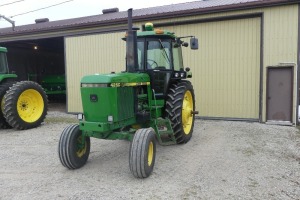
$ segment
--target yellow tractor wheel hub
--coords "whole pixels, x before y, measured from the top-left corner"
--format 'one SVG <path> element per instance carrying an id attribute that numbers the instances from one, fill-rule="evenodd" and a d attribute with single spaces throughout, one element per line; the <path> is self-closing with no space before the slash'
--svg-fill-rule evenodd
<path id="1" fill-rule="evenodd" d="M 190 132 L 192 127 L 193 121 L 194 120 L 192 112 L 193 112 L 194 108 L 193 102 L 193 98 L 192 93 L 188 90 L 186 92 L 184 96 L 182 108 L 182 123 L 184 131 L 184 132 L 187 136 Z"/>
<path id="2" fill-rule="evenodd" d="M 152 165 L 154 152 L 153 142 L 150 142 L 148 149 L 148 166 L 151 166 Z"/>
<path id="3" fill-rule="evenodd" d="M 4 96 L 1 101 L 1 111 L 3 114 L 4 109 L 4 105 L 5 99 Z"/>
<path id="4" fill-rule="evenodd" d="M 85 155 L 87 150 L 87 144 L 85 143 L 86 144 L 82 147 L 83 146 L 79 144 L 82 144 L 82 141 L 83 137 L 81 136 L 80 135 L 77 139 L 77 143 L 78 145 L 76 153 L 77 157 L 81 158 L 81 157 Z"/>
<path id="5" fill-rule="evenodd" d="M 39 92 L 33 89 L 28 89 L 21 93 L 21 94 L 18 99 L 17 104 L 17 110 L 18 114 L 23 121 L 30 123 L 32 123 L 36 121 L 42 116 L 44 109 L 44 103 L 43 98 Z"/>

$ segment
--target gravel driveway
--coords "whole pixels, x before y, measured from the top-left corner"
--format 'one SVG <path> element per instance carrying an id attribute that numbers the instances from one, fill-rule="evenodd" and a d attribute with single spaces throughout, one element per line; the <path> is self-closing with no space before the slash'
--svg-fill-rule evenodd
<path id="1" fill-rule="evenodd" d="M 37 128 L 23 131 L 7 130 L 0 130 L 0 200 L 25 199 L 52 199 L 189 199 L 300 199 L 300 134 L 298 129 L 294 127 L 278 126 L 255 123 L 223 121 L 196 121 L 193 136 L 190 142 L 184 145 L 162 146 L 158 145 L 156 163 L 152 175 L 146 179 L 136 179 L 131 175 L 128 164 L 129 141 L 110 141 L 95 139 L 91 139 L 91 152 L 88 162 L 83 168 L 76 170 L 68 170 L 61 165 L 57 154 L 57 146 L 61 132 L 69 123 L 76 121 L 74 116 L 51 110 L 48 115 L 45 123 Z"/>

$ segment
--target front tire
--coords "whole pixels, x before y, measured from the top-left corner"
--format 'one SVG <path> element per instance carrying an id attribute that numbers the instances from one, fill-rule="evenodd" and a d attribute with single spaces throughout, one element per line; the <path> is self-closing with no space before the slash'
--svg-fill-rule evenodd
<path id="1" fill-rule="evenodd" d="M 44 120 L 46 116 L 48 107 L 48 102 L 46 94 L 42 87 L 38 84 L 34 82 L 30 81 L 21 81 L 13 85 L 7 92 L 4 97 L 5 104 L 4 105 L 4 115 L 9 125 L 16 129 L 22 130 L 27 129 L 34 128 L 40 125 Z"/>
<path id="2" fill-rule="evenodd" d="M 153 129 L 152 128 L 149 128 L 145 129 L 138 129 L 135 134 L 133 140 L 131 144 L 129 155 L 129 164 L 130 170 L 135 177 L 140 178 L 146 178 L 152 173 L 155 162 L 156 152 L 156 146 L 155 133 Z"/>
<path id="3" fill-rule="evenodd" d="M 89 156 L 90 150 L 90 139 L 89 137 L 84 137 L 82 133 L 82 132 L 79 128 L 79 124 L 75 124 L 69 126 L 64 129 L 59 140 L 58 151 L 60 161 L 63 166 L 69 169 L 77 169 L 83 166 L 87 161 Z M 84 138 L 86 139 L 83 143 Z"/>
<path id="4" fill-rule="evenodd" d="M 193 131 L 194 123 L 194 115 L 195 107 L 194 92 L 192 84 L 188 81 L 182 81 L 172 85 L 169 90 L 167 99 L 166 104 L 166 116 L 170 119 L 176 140 L 177 144 L 181 144 L 186 143 L 191 139 Z"/>

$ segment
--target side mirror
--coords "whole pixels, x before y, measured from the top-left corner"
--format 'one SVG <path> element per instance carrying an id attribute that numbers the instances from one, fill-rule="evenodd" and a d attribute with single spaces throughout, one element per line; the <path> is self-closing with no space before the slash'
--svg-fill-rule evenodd
<path id="1" fill-rule="evenodd" d="M 173 47 L 175 48 L 179 48 L 177 47 L 181 46 L 177 43 L 175 43 Z"/>
<path id="2" fill-rule="evenodd" d="M 190 40 L 190 45 L 192 50 L 197 50 L 198 48 L 198 39 L 194 37 L 193 36 Z"/>
<path id="3" fill-rule="evenodd" d="M 181 46 L 188 47 L 189 44 L 186 42 L 185 42 L 181 44 L 183 45 Z"/>

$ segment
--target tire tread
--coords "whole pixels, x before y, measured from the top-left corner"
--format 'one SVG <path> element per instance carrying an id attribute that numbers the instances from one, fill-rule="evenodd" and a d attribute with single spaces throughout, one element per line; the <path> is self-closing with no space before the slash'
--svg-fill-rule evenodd
<path id="1" fill-rule="evenodd" d="M 21 81 L 16 83 L 7 91 L 7 92 L 4 97 L 5 99 L 4 111 L 3 113 L 6 120 L 9 125 L 16 129 L 23 130 L 37 127 L 38 126 L 43 122 L 47 114 L 48 107 L 48 103 L 47 96 L 43 88 L 38 84 L 32 81 Z M 18 114 L 17 109 L 17 102 L 20 95 L 23 91 L 27 90 L 28 89 L 33 89 L 40 93 L 43 99 L 44 103 L 44 109 L 39 119 L 34 122 L 30 123 L 23 121 Z"/>
<path id="2" fill-rule="evenodd" d="M 76 159 L 74 155 L 76 153 L 71 151 L 73 150 L 71 146 L 72 145 L 74 145 L 74 136 L 75 138 L 77 133 L 78 134 L 79 129 L 79 125 L 77 124 L 72 124 L 74 125 L 70 125 L 64 129 L 60 137 L 60 138 L 58 146 L 58 153 L 60 161 L 64 167 L 68 168 L 69 169 L 77 169 L 83 166 L 86 162 L 88 158 L 90 150 L 90 138 L 86 136 L 87 150 L 85 157 L 81 159 Z"/>
<path id="3" fill-rule="evenodd" d="M 155 136 L 154 131 L 151 127 L 146 129 L 141 129 L 137 130 L 131 143 L 130 151 L 129 156 L 129 166 L 130 170 L 135 177 L 140 178 L 145 178 L 149 176 L 152 172 L 155 161 L 156 147 Z M 149 168 L 148 163 L 148 152 L 147 152 L 150 142 L 152 142 L 154 146 L 153 153 L 153 162 L 151 166 Z"/>
<path id="4" fill-rule="evenodd" d="M 191 132 L 187 135 L 184 133 L 181 116 L 182 114 L 182 104 L 185 92 L 188 90 L 192 93 L 194 108 L 195 110 L 195 106 L 194 91 L 192 85 L 189 81 L 183 80 L 182 81 L 172 84 L 169 90 L 167 97 L 166 105 L 165 110 L 166 116 L 170 119 L 172 127 L 177 144 L 181 144 L 186 143 L 189 141 L 192 136 L 193 129 L 194 123 L 194 119 L 193 122 Z"/>
<path id="5" fill-rule="evenodd" d="M 6 93 L 11 87 L 15 82 L 12 80 L 7 80 L 9 81 L 2 82 L 0 85 L 0 104 Z M 4 129 L 11 128 L 11 127 L 6 120 L 5 116 L 4 115 L 4 110 L 2 111 L 1 109 L 0 116 L 0 128 Z M 5 102 L 4 103 L 5 105 Z"/>

